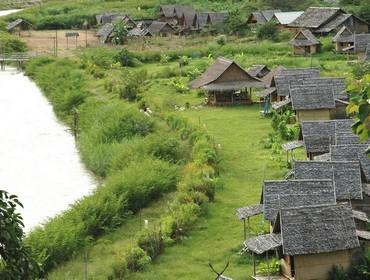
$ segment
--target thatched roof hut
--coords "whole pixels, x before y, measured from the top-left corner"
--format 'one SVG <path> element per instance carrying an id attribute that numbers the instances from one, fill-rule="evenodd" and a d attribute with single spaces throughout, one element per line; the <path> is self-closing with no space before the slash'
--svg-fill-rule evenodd
<path id="1" fill-rule="evenodd" d="M 262 194 L 261 197 L 261 202 L 263 205 L 264 218 L 274 223 L 278 211 L 282 208 L 293 207 L 299 207 L 313 205 L 332 204 L 336 203 L 334 186 L 332 180 L 317 180 L 313 179 L 303 180 L 298 180 L 284 180 L 264 181 Z"/>
<path id="2" fill-rule="evenodd" d="M 302 30 L 299 30 L 295 35 L 292 40 L 290 40 L 289 44 L 293 46 L 293 53 L 296 55 L 303 55 L 314 54 L 318 52 L 321 44 L 319 40 L 314 36 L 310 30 L 306 29 Z"/>
<path id="3" fill-rule="evenodd" d="M 343 26 L 337 33 L 333 38 L 333 40 L 332 40 L 336 45 L 336 51 L 339 52 L 345 51 L 345 49 L 347 49 L 352 46 L 353 46 L 354 42 L 354 36 L 352 32 L 347 26 Z"/>
<path id="4" fill-rule="evenodd" d="M 11 22 L 7 25 L 6 29 L 9 33 L 10 32 L 16 29 L 21 30 L 30 30 L 28 29 L 32 28 L 32 24 L 27 21 L 23 19 L 18 19 L 16 20 Z"/>
<path id="5" fill-rule="evenodd" d="M 198 78 L 189 84 L 192 89 L 203 89 L 212 94 L 214 105 L 229 104 L 236 104 L 234 97 L 234 93 L 238 91 L 242 91 L 248 88 L 265 88 L 264 83 L 260 79 L 253 77 L 241 67 L 233 61 L 222 58 L 218 58 L 213 65 L 208 68 L 207 71 Z M 243 104 L 246 100 L 242 99 L 239 103 Z"/>
<path id="6" fill-rule="evenodd" d="M 370 159 L 366 153 L 367 147 L 368 149 L 368 144 L 359 144 L 357 145 L 332 145 L 331 148 L 331 160 L 334 161 L 359 161 L 360 163 L 364 178 L 366 182 L 370 183 Z"/>
<path id="7" fill-rule="evenodd" d="M 335 161 L 326 162 L 322 161 L 296 161 L 294 164 L 294 175 L 295 179 L 334 179 L 336 198 L 338 200 L 363 200 L 362 189 L 361 170 L 359 161 L 350 162 L 344 161 L 337 162 Z"/>
<path id="8" fill-rule="evenodd" d="M 106 23 L 97 31 L 96 35 L 101 43 L 107 43 L 113 31 L 113 24 L 111 23 Z"/>

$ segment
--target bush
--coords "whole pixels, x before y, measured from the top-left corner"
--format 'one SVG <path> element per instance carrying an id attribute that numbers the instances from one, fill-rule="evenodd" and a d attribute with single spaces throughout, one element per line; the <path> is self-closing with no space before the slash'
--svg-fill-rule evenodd
<path id="1" fill-rule="evenodd" d="M 146 252 L 149 257 L 153 260 L 156 257 L 163 252 L 165 244 L 164 243 L 164 236 L 159 227 L 158 231 L 157 229 L 151 230 L 144 230 L 140 235 L 138 241 L 138 246 Z"/>
<path id="2" fill-rule="evenodd" d="M 124 67 L 135 67 L 135 56 L 129 51 L 125 48 L 123 48 L 118 51 L 118 53 L 113 57 L 114 61 L 119 63 Z"/>
<path id="3" fill-rule="evenodd" d="M 147 78 L 147 73 L 144 69 L 140 71 L 134 72 L 129 73 L 125 81 L 122 93 L 120 95 L 121 98 L 125 98 L 129 101 L 133 101 L 139 99 L 140 95 L 143 85 Z"/>
<path id="4" fill-rule="evenodd" d="M 217 44 L 221 45 L 222 46 L 226 45 L 227 41 L 227 37 L 224 35 L 220 35 L 216 37 L 216 40 Z"/>
<path id="5" fill-rule="evenodd" d="M 260 39 L 269 39 L 275 41 L 278 39 L 279 34 L 279 30 L 275 23 L 271 22 L 269 22 L 258 27 L 257 30 L 257 38 Z"/>
<path id="6" fill-rule="evenodd" d="M 151 262 L 151 258 L 147 255 L 146 254 L 144 250 L 138 247 L 133 247 L 126 251 L 125 257 L 127 265 L 127 267 L 129 270 L 134 272 L 143 269 L 145 265 L 149 264 Z"/>
<path id="7" fill-rule="evenodd" d="M 26 44 L 17 37 L 10 34 L 6 32 L 0 31 L 0 53 L 4 54 L 5 53 L 21 52 L 25 52 L 27 49 Z"/>

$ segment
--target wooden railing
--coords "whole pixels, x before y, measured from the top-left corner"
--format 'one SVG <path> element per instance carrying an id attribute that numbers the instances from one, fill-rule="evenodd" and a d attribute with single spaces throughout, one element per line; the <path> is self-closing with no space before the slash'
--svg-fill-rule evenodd
<path id="1" fill-rule="evenodd" d="M 5 69 L 5 65 L 8 63 L 16 63 L 16 64 L 19 69 L 23 62 L 27 61 L 32 57 L 38 56 L 37 55 L 37 53 L 32 53 L 28 52 L 26 53 L 18 53 L 4 54 L 0 54 L 0 70 L 4 71 Z"/>

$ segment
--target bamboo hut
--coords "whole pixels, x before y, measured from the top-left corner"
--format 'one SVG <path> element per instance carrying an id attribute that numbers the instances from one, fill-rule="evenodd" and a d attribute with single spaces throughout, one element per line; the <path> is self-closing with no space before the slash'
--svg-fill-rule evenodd
<path id="1" fill-rule="evenodd" d="M 32 24 L 27 21 L 23 19 L 18 19 L 16 20 L 11 22 L 7 25 L 6 30 L 9 32 L 18 32 L 19 36 L 20 35 L 22 31 L 28 31 L 32 28 Z"/>
<path id="2" fill-rule="evenodd" d="M 346 49 L 353 47 L 354 43 L 354 36 L 352 32 L 347 26 L 343 26 L 333 38 L 333 40 L 332 40 L 336 45 L 336 51 L 339 52 L 345 52 L 345 48 Z"/>
<path id="3" fill-rule="evenodd" d="M 320 48 L 321 44 L 318 39 L 314 36 L 310 30 L 306 29 L 305 30 L 301 30 L 297 32 L 293 39 L 289 42 L 293 47 L 293 54 L 296 55 L 303 55 L 305 56 L 314 54 L 320 51 Z"/>
<path id="4" fill-rule="evenodd" d="M 224 106 L 222 105 L 252 104 L 252 98 L 251 96 L 252 88 L 262 88 L 266 86 L 264 84 L 260 79 L 253 77 L 237 64 L 235 62 L 222 58 L 218 58 L 210 68 L 197 79 L 190 83 L 190 87 L 194 89 L 204 89 L 207 93 L 207 104 L 209 105 Z"/>
<path id="5" fill-rule="evenodd" d="M 349 267 L 351 258 L 355 251 L 360 245 L 351 207 L 344 204 L 328 204 L 311 206 L 283 208 L 279 210 L 275 218 L 275 222 L 271 233 L 251 238 L 244 242 L 245 250 L 253 253 L 254 275 L 252 278 L 265 280 L 270 279 L 270 275 L 263 277 L 256 276 L 255 261 L 254 254 L 266 254 L 273 249 L 280 258 L 280 269 L 281 277 L 276 276 L 276 279 L 314 280 L 326 280 L 329 272 L 334 265 L 340 265 L 345 269 Z M 367 236 L 366 232 L 362 235 Z"/>

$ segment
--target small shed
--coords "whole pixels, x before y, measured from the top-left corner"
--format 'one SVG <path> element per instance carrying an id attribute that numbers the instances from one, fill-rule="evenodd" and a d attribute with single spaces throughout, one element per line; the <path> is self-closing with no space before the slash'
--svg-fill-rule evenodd
<path id="1" fill-rule="evenodd" d="M 78 39 L 78 37 L 81 35 L 77 32 L 69 31 L 71 32 L 66 32 L 65 34 L 67 46 L 67 50 L 69 47 L 69 40 L 70 38 L 74 38 L 75 43 L 75 47 L 77 47 Z"/>
<path id="2" fill-rule="evenodd" d="M 192 89 L 202 89 L 207 91 L 207 104 L 219 106 L 228 105 L 244 104 L 244 105 L 252 103 L 251 92 L 253 88 L 265 88 L 264 84 L 260 79 L 253 77 L 241 67 L 233 61 L 222 58 L 218 58 L 211 67 L 197 79 L 193 81 L 189 84 Z"/>
<path id="3" fill-rule="evenodd" d="M 303 84 L 299 82 L 290 82 L 290 97 L 292 101 L 292 108 L 296 113 L 296 117 L 298 122 L 304 121 L 315 120 L 329 120 L 335 117 L 335 110 L 336 106 L 335 102 L 333 84 Z"/>
<path id="4" fill-rule="evenodd" d="M 166 22 L 154 21 L 148 26 L 147 30 L 154 36 L 164 36 L 164 37 L 175 33 L 176 31 L 170 24 Z"/>
<path id="5" fill-rule="evenodd" d="M 354 45 L 354 36 L 352 32 L 347 26 L 343 26 L 333 38 L 332 42 L 336 44 L 336 51 L 339 52 L 345 52 L 343 51 Z"/>
<path id="6" fill-rule="evenodd" d="M 6 29 L 8 32 L 12 32 L 17 31 L 20 35 L 20 32 L 25 30 L 29 30 L 32 28 L 32 24 L 27 21 L 23 19 L 18 19 L 14 21 L 9 23 L 6 28 Z"/>
<path id="7" fill-rule="evenodd" d="M 293 46 L 293 54 L 296 55 L 311 55 L 316 53 L 320 51 L 320 46 L 321 44 L 318 39 L 314 36 L 310 30 L 306 29 L 304 30 L 300 30 L 289 43 Z"/>

